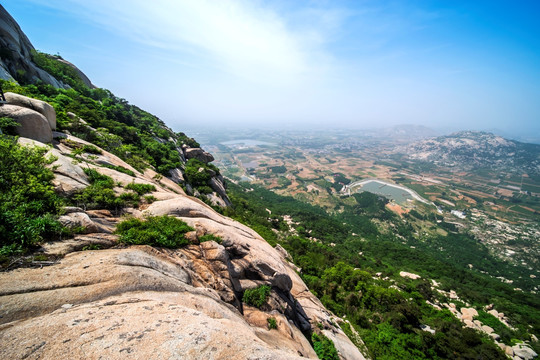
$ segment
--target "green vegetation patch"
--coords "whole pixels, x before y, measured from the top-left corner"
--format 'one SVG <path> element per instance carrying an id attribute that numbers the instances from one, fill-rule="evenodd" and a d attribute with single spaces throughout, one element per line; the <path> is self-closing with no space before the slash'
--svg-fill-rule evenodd
<path id="1" fill-rule="evenodd" d="M 60 234 L 62 230 L 61 224 L 56 220 L 56 216 L 59 212 L 63 201 L 55 192 L 51 181 L 54 177 L 53 172 L 46 166 L 55 160 L 51 157 L 45 158 L 46 148 L 22 146 L 16 143 L 16 138 L 4 135 L 0 135 L 0 196 L 0 254 L 9 255 L 25 252 L 28 248 L 44 240 Z"/>
<path id="2" fill-rule="evenodd" d="M 268 319 L 267 317 L 268 330 L 277 329 L 277 322 L 275 318 L 274 317 L 270 317 Z"/>
<path id="3" fill-rule="evenodd" d="M 269 295 L 271 291 L 271 287 L 267 285 L 258 286 L 260 287 L 245 290 L 242 301 L 246 303 L 246 304 L 260 308 L 265 304 Z"/>
<path id="4" fill-rule="evenodd" d="M 155 186 L 150 184 L 136 183 L 133 182 L 128 184 L 125 187 L 126 189 L 135 191 L 138 195 L 144 195 L 151 192 L 156 191 L 156 190 Z"/>
<path id="5" fill-rule="evenodd" d="M 125 193 L 117 197 L 113 189 L 115 184 L 113 179 L 106 175 L 100 174 L 97 170 L 89 168 L 83 168 L 83 170 L 88 177 L 90 182 L 90 186 L 86 187 L 83 191 L 73 196 L 73 200 L 76 205 L 82 205 L 87 208 L 93 209 L 102 208 L 113 210 L 118 210 L 127 205 L 137 206 L 140 199 L 140 196 L 136 193 Z"/>
<path id="6" fill-rule="evenodd" d="M 147 217 L 144 221 L 135 218 L 131 218 L 119 223 L 115 232 L 120 235 L 119 242 L 127 244 L 138 245 L 147 245 L 159 247 L 174 248 L 178 248 L 186 245 L 189 243 L 183 234 L 195 230 L 189 226 L 182 220 L 164 215 L 165 216 Z"/>
<path id="7" fill-rule="evenodd" d="M 315 351 L 319 359 L 324 360 L 338 360 L 340 359 L 334 344 L 329 338 L 322 334 L 313 333 L 311 339 L 313 344 L 313 348 Z"/>

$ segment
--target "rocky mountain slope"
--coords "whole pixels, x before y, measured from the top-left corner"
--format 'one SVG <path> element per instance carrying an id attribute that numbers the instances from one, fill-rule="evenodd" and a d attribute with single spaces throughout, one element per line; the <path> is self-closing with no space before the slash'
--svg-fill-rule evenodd
<path id="1" fill-rule="evenodd" d="M 67 88 L 69 86 L 37 66 L 32 60 L 32 56 L 35 50 L 28 38 L 17 23 L 0 4 L 0 79 L 8 80 L 27 81 L 35 82 L 40 81 L 61 88 Z M 89 79 L 79 70 L 72 64 L 64 60 L 66 64 L 75 69 L 80 75 L 87 86 L 93 87 Z"/>
<path id="2" fill-rule="evenodd" d="M 272 247 L 253 230 L 218 213 L 206 203 L 185 193 L 198 195 L 209 203 L 226 206 L 228 200 L 219 171 L 208 164 L 213 158 L 183 134 L 175 134 L 161 122 L 136 108 L 128 107 L 109 93 L 86 87 L 82 93 L 58 91 L 69 86 L 36 67 L 31 58 L 32 46 L 13 19 L 0 7 L 3 79 L 17 79 L 21 85 L 42 81 L 28 87 L 4 82 L 13 90 L 49 100 L 52 104 L 15 93 L 6 93 L 7 104 L 0 107 L 0 117 L 16 120 L 19 145 L 30 147 L 45 147 L 54 160 L 49 166 L 54 173 L 55 192 L 71 205 L 64 206 L 58 220 L 71 236 L 63 236 L 62 240 L 43 242 L 25 257 L 13 257 L 0 276 L 0 358 L 53 358 L 118 359 L 122 358 L 255 359 L 317 359 L 311 334 L 332 341 L 341 359 L 361 359 L 365 358 L 339 327 L 340 319 L 331 314 L 307 288 L 285 250 Z M 175 249 L 121 243 L 115 229 L 125 218 L 146 219 L 153 216 L 168 216 L 182 220 L 193 229 L 185 234 L 186 246 Z M 256 307 L 244 298 L 247 290 L 267 288 L 267 294 Z M 103 108 L 104 118 L 81 105 L 81 98 L 97 107 L 113 104 L 115 109 Z M 108 184 L 95 193 L 87 192 L 98 178 Z M 144 200 L 132 189 L 147 189 Z M 17 71 L 22 68 L 31 76 L 17 77 Z M 160 163 L 162 153 L 173 159 L 167 163 Z M 147 146 L 142 152 L 134 145 Z"/>
<path id="3" fill-rule="evenodd" d="M 132 182 L 153 185 L 157 189 L 151 194 L 159 200 L 145 207 L 124 209 L 124 214 L 142 218 L 146 215 L 170 215 L 181 219 L 197 230 L 191 234 L 191 244 L 184 248 L 175 250 L 138 246 L 126 247 L 117 245 L 118 237 L 112 233 L 120 218 L 105 210 L 85 210 L 75 207 L 66 208 L 60 220 L 68 227 L 82 229 L 83 233 L 71 239 L 44 244 L 39 253 L 48 258 L 62 258 L 56 262 L 46 261 L 35 265 L 50 265 L 37 268 L 16 269 L 0 275 L 0 340 L 5 345 L 0 352 L 2 358 L 64 358 L 68 355 L 77 358 L 119 358 L 127 356 L 150 358 L 187 358 L 200 359 L 259 358 L 274 359 L 317 358 L 304 334 L 323 324 L 323 334 L 332 339 L 343 359 L 359 359 L 364 358 L 336 324 L 339 320 L 329 313 L 306 287 L 282 250 L 272 248 L 254 231 L 217 213 L 201 201 L 185 195 L 178 185 L 167 179 L 155 180 L 156 173 L 150 169 L 141 174 L 114 155 L 103 151 L 99 158 L 102 162 L 124 167 L 136 173 L 133 177 L 109 168 L 87 163 L 74 164 L 70 156 L 72 149 L 55 140 L 50 151 L 57 159 L 52 165 L 59 191 L 68 192 L 89 182 L 82 168 L 88 166 L 115 179 L 117 193 L 126 192 L 125 186 Z M 270 296 L 261 310 L 242 303 L 243 291 L 263 284 L 271 286 Z M 200 243 L 199 238 L 207 233 L 222 238 L 222 245 L 212 241 Z M 73 144 L 89 144 L 80 139 L 55 132 L 55 138 L 71 140 Z M 29 146 L 47 146 L 34 140 L 20 138 L 20 142 Z M 266 320 L 271 317 L 277 319 L 277 329 L 269 331 Z"/>
<path id="4" fill-rule="evenodd" d="M 490 133 L 470 131 L 464 131 L 449 135 L 421 141 L 398 149 L 397 152 L 406 154 L 412 159 L 428 161 L 447 166 L 454 166 L 467 169 L 485 167 L 494 169 L 505 168 L 514 168 L 525 172 L 540 173 L 540 145 L 532 144 L 527 144 L 505 139 Z"/>

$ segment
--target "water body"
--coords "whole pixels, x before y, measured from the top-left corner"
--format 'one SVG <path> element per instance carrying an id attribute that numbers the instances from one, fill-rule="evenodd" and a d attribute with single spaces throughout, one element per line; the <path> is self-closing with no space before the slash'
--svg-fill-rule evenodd
<path id="1" fill-rule="evenodd" d="M 275 145 L 275 144 L 263 141 L 248 139 L 241 139 L 237 140 L 233 140 L 220 143 L 227 146 L 230 145 L 241 145 L 249 147 L 252 146 L 271 145 L 269 146 Z"/>
<path id="2" fill-rule="evenodd" d="M 399 187 L 386 183 L 375 180 L 365 183 L 359 187 L 357 191 L 365 191 L 379 195 L 383 196 L 391 200 L 394 200 L 396 203 L 402 205 L 414 199 L 411 193 Z"/>

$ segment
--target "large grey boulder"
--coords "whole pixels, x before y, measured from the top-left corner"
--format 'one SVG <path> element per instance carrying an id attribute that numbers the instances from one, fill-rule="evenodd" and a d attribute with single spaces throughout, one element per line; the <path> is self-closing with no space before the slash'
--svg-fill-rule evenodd
<path id="1" fill-rule="evenodd" d="M 8 104 L 27 108 L 36 111 L 44 116 L 47 120 L 52 130 L 56 130 L 56 114 L 54 108 L 49 104 L 43 101 L 36 99 L 31 98 L 21 95 L 9 92 L 5 92 L 5 97 Z"/>
<path id="2" fill-rule="evenodd" d="M 221 181 L 216 177 L 212 177 L 209 182 L 210 186 L 221 198 L 227 207 L 228 206 L 232 206 L 232 204 L 228 196 L 224 186 L 223 182 Z"/>
<path id="3" fill-rule="evenodd" d="M 5 105 L 0 107 L 0 117 L 10 117 L 20 124 L 16 130 L 20 136 L 32 139 L 44 143 L 51 143 L 53 138 L 51 128 L 45 116 L 36 111 L 27 108 L 14 105 Z"/>
<path id="4" fill-rule="evenodd" d="M 200 148 L 186 148 L 185 151 L 185 156 L 187 160 L 194 158 L 200 160 L 201 162 L 208 163 L 214 161 L 214 157 L 209 153 Z"/>
<path id="5" fill-rule="evenodd" d="M 72 230 L 77 230 L 84 234 L 97 233 L 108 233 L 112 231 L 103 226 L 98 223 L 94 222 L 85 212 L 74 212 L 64 215 L 60 216 L 58 220 L 64 226 Z"/>

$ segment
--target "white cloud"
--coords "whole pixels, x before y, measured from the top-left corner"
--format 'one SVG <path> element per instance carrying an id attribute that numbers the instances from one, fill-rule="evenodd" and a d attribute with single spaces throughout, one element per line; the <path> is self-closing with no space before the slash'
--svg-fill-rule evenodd
<path id="1" fill-rule="evenodd" d="M 223 1 L 203 0 L 128 0 L 62 0 L 55 0 L 44 2 L 37 0 L 40 4 L 76 14 L 115 32 L 120 33 L 134 41 L 185 55 L 195 61 L 212 68 L 216 68 L 256 82 L 275 82 L 292 81 L 322 69 L 327 56 L 322 48 L 324 34 L 313 28 L 301 31 L 293 31 L 285 18 L 267 6 L 258 1 L 232 0 Z M 320 20 L 335 26 L 337 19 L 326 16 Z"/>

